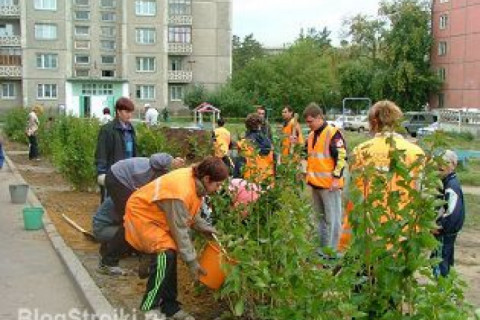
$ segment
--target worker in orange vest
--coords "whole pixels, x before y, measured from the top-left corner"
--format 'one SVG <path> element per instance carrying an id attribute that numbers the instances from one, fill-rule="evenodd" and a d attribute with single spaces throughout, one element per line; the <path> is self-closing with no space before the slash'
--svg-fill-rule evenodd
<path id="1" fill-rule="evenodd" d="M 224 126 L 226 121 L 222 118 L 219 118 L 217 121 L 218 128 L 215 129 L 213 133 L 214 143 L 214 152 L 215 156 L 221 158 L 228 167 L 233 169 L 233 163 L 229 155 L 229 151 L 231 142 L 231 135 L 229 131 Z"/>
<path id="2" fill-rule="evenodd" d="M 143 253 L 153 254 L 153 258 L 145 294 L 142 300 L 141 307 L 147 319 L 164 319 L 165 316 L 174 319 L 194 320 L 194 318 L 181 308 L 177 298 L 177 252 L 187 264 L 193 278 L 197 280 L 199 276 L 207 274 L 198 262 L 196 253 L 188 232 L 192 228 L 206 235 L 216 233 L 215 229 L 199 216 L 203 196 L 215 193 L 228 176 L 228 169 L 219 157 L 209 157 L 192 168 L 178 169 L 160 177 L 136 191 L 128 200 L 124 222 L 126 240 L 133 247 Z"/>
<path id="3" fill-rule="evenodd" d="M 316 103 L 310 103 L 304 111 L 303 115 L 307 124 L 311 130 L 306 143 L 308 155 L 306 165 L 306 182 L 312 189 L 313 206 L 315 213 L 314 217 L 318 222 L 321 248 L 319 252 L 322 256 L 326 253 L 321 249 L 327 247 L 334 251 L 337 249 L 341 231 L 342 217 L 342 189 L 344 185 L 344 180 L 343 173 L 346 163 L 347 154 L 344 137 L 339 129 L 328 124 L 324 119 L 322 110 Z"/>
<path id="4" fill-rule="evenodd" d="M 248 115 L 245 121 L 245 124 L 247 131 L 244 138 L 238 142 L 238 147 L 242 158 L 242 162 L 236 164 L 241 168 L 236 168 L 236 171 L 241 175 L 236 177 L 241 177 L 250 182 L 266 185 L 273 183 L 274 177 L 274 164 L 273 145 L 269 138 L 261 132 L 261 128 L 263 121 L 261 117 L 256 112 Z"/>
<path id="5" fill-rule="evenodd" d="M 305 144 L 300 124 L 298 123 L 298 119 L 294 117 L 294 111 L 291 106 L 287 105 L 282 109 L 282 117 L 284 120 L 282 131 L 284 137 L 282 141 L 282 156 L 287 156 L 293 153 L 293 147 L 296 145 L 301 145 Z"/>

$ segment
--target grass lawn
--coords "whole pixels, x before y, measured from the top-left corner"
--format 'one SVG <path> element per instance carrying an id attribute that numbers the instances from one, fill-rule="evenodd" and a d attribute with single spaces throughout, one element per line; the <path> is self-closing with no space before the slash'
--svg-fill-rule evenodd
<path id="1" fill-rule="evenodd" d="M 465 227 L 467 228 L 471 228 L 480 229 L 480 196 L 478 195 L 473 195 L 467 194 L 466 196 L 465 194 L 466 214 Z"/>
<path id="2" fill-rule="evenodd" d="M 476 186 L 480 186 L 480 159 L 472 159 L 467 162 L 466 166 L 459 165 L 457 169 L 457 173 L 462 185 Z"/>

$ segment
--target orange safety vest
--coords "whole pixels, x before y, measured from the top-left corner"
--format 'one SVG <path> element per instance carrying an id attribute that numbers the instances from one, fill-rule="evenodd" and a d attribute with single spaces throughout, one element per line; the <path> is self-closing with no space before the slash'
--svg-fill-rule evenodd
<path id="1" fill-rule="evenodd" d="M 316 187 L 327 189 L 331 187 L 333 180 L 333 172 L 335 168 L 335 162 L 330 152 L 330 148 L 331 140 L 338 131 L 338 129 L 327 124 L 326 126 L 317 138 L 315 145 L 313 145 L 315 131 L 310 132 L 307 143 L 308 147 L 307 172 L 306 178 L 308 183 Z M 343 187 L 344 183 L 344 179 L 343 177 L 339 179 L 339 186 Z"/>
<path id="2" fill-rule="evenodd" d="M 197 195 L 196 190 L 195 181 L 192 168 L 184 168 L 175 170 L 158 178 L 134 192 L 129 199 L 127 203 L 124 221 L 125 233 L 125 237 L 128 243 L 141 252 L 150 253 L 157 253 L 168 249 L 177 250 L 177 246 L 170 232 L 165 213 L 157 205 L 158 201 L 169 199 L 174 199 L 181 200 L 184 204 L 191 216 L 190 225 L 193 223 L 194 216 L 197 214 L 201 206 L 202 198 Z"/>
<path id="3" fill-rule="evenodd" d="M 297 144 L 304 144 L 304 140 L 303 135 L 301 131 L 301 129 L 297 131 L 294 127 L 294 119 L 291 119 L 287 125 L 282 128 L 282 132 L 284 136 L 284 138 L 282 141 L 282 155 L 289 155 L 290 153 L 291 144 L 290 140 L 290 136 L 297 135 Z"/>
<path id="4" fill-rule="evenodd" d="M 243 179 L 259 184 L 263 182 L 269 184 L 273 182 L 274 172 L 274 161 L 273 150 L 266 156 L 262 156 L 258 154 L 250 141 L 246 139 L 242 139 L 238 144 L 241 154 L 246 160 L 246 162 L 243 173 Z"/>
<path id="5" fill-rule="evenodd" d="M 231 140 L 231 136 L 229 131 L 225 128 L 224 127 L 220 127 L 214 130 L 215 140 L 214 146 L 215 150 L 215 156 L 222 158 L 223 157 L 227 155 L 229 148 Z"/>

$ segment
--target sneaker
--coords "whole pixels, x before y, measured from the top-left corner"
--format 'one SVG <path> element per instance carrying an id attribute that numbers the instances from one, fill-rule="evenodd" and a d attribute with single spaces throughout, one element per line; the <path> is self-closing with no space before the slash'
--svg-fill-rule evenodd
<path id="1" fill-rule="evenodd" d="M 195 318 L 191 315 L 185 311 L 181 309 L 178 312 L 171 316 L 166 319 L 171 320 L 195 320 Z"/>
<path id="2" fill-rule="evenodd" d="M 166 317 L 160 310 L 154 309 L 146 312 L 145 311 L 144 318 L 146 320 L 166 320 Z"/>
<path id="3" fill-rule="evenodd" d="M 124 276 L 128 275 L 128 272 L 118 266 L 108 266 L 101 263 L 100 264 L 97 270 L 99 273 L 112 276 Z"/>

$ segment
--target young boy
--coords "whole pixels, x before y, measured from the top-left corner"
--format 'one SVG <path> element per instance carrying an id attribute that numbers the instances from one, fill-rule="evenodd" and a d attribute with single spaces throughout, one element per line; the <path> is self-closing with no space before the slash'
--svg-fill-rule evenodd
<path id="1" fill-rule="evenodd" d="M 463 193 L 455 172 L 458 161 L 457 155 L 452 150 L 446 150 L 442 157 L 443 163 L 440 169 L 443 185 L 442 196 L 446 203 L 440 208 L 439 215 L 437 219 L 437 223 L 439 227 L 435 232 L 435 236 L 441 243 L 441 258 L 442 260 L 437 268 L 435 268 L 435 275 L 447 276 L 451 268 L 454 264 L 454 246 L 457 235 L 463 225 L 465 217 L 465 207 Z"/>

